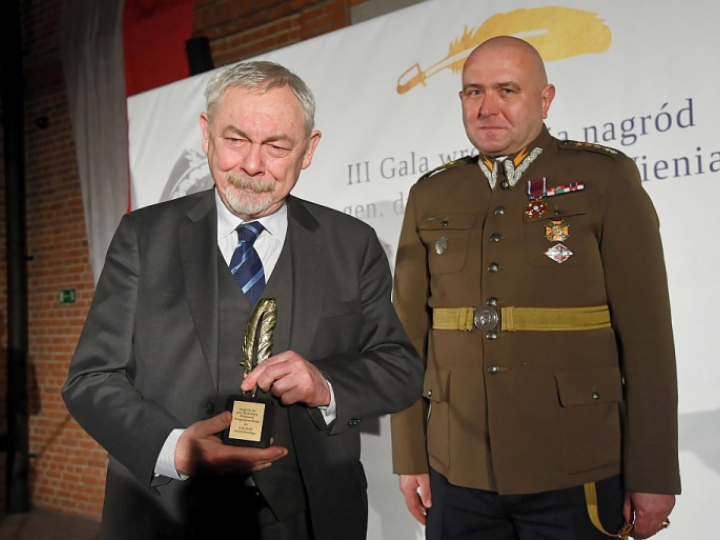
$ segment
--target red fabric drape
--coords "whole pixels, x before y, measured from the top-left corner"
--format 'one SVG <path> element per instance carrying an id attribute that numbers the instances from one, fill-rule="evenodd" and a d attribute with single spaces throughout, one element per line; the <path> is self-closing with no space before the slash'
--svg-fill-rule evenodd
<path id="1" fill-rule="evenodd" d="M 126 0 L 123 18 L 123 30 L 125 73 L 127 95 L 131 96 L 188 77 L 189 71 L 184 42 L 192 37 L 193 25 L 193 0 Z"/>

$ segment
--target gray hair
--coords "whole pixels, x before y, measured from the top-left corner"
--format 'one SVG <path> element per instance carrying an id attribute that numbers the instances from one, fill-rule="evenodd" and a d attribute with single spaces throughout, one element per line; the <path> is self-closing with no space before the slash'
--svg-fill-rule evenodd
<path id="1" fill-rule="evenodd" d="M 280 87 L 289 86 L 299 101 L 303 111 L 306 131 L 309 136 L 314 126 L 315 104 L 314 95 L 302 79 L 280 64 L 268 61 L 251 61 L 236 64 L 221 70 L 214 74 L 208 82 L 205 93 L 208 118 L 211 122 L 215 110 L 223 94 L 228 87 L 239 86 L 245 88 L 257 89 L 263 93 L 274 87 Z"/>

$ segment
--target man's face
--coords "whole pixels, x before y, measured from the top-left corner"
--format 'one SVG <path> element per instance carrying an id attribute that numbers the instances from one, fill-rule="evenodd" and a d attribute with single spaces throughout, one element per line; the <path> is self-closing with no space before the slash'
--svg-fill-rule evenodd
<path id="1" fill-rule="evenodd" d="M 554 87 L 545 83 L 545 75 L 541 64 L 520 46 L 491 46 L 477 49 L 468 59 L 463 70 L 463 89 L 460 93 L 465 128 L 469 139 L 481 153 L 491 156 L 501 156 L 517 153 L 539 135 L 554 95 Z"/>
<path id="2" fill-rule="evenodd" d="M 200 119 L 203 136 L 203 148 L 208 158 L 209 167 L 218 192 L 226 207 L 234 214 L 244 219 L 254 219 L 274 213 L 282 204 L 294 186 L 301 171 L 309 166 L 321 135 L 315 130 L 307 137 L 301 105 L 289 87 L 274 87 L 265 92 L 256 89 L 234 86 L 226 88 L 215 109 L 212 120 L 203 112 Z"/>

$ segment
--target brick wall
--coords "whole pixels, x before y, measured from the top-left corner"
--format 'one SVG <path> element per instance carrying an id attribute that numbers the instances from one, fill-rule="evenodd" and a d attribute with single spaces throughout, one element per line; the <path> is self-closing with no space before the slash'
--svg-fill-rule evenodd
<path id="1" fill-rule="evenodd" d="M 245 1 L 229 0 L 195 0 L 195 15 L 194 28 L 197 35 L 207 36 L 210 41 L 214 62 L 217 67 L 327 33 L 350 25 L 350 7 L 364 0 L 292 0 L 288 1 L 268 0 Z"/>
<path id="2" fill-rule="evenodd" d="M 60 58 L 60 30 L 61 0 L 27 1 L 21 3 L 25 95 L 26 195 L 28 266 L 29 376 L 31 477 L 32 503 L 36 506 L 95 516 L 101 512 L 106 454 L 70 419 L 59 393 L 92 296 L 93 286 L 89 264 L 81 195 Z M 58 291 L 66 288 L 76 288 L 78 297 L 75 304 L 59 304 Z M 4 262 L 5 242 L 3 217 L 1 251 Z M 3 322 L 6 314 L 6 300 L 2 297 Z M 2 278 L 4 294 L 6 277 L 3 266 Z M 7 338 L 3 327 L 3 346 Z M 5 367 L 3 362 L 2 369 L 4 383 Z"/>
<path id="3" fill-rule="evenodd" d="M 26 162 L 27 230 L 29 297 L 30 451 L 36 456 L 31 460 L 32 501 L 34 506 L 98 518 L 102 509 L 106 455 L 69 416 L 60 398 L 60 390 L 93 293 L 92 274 L 89 266 L 81 194 L 61 65 L 60 46 L 61 0 L 22 0 L 22 22 L 26 95 Z M 350 24 L 350 8 L 366 0 L 195 0 L 195 35 L 208 35 L 216 67 L 333 31 Z M 4 222 L 4 177 L 0 161 L 0 292 L 0 321 L 6 321 L 5 227 Z M 7 341 L 6 330 L 3 323 L 0 360 L 0 433 L 5 432 L 6 359 L 4 353 Z M 58 300 L 59 291 L 68 288 L 77 289 L 77 303 L 61 304 Z M 4 508 L 4 455 L 0 454 L 0 502 Z M 36 121 L 47 117 L 48 125 L 43 130 Z"/>

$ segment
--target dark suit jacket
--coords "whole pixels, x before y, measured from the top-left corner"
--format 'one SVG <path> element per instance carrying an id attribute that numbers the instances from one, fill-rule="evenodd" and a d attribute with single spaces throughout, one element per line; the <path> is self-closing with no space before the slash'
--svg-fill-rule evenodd
<path id="1" fill-rule="evenodd" d="M 195 527 L 230 521 L 242 531 L 243 511 L 229 504 L 238 479 L 231 477 L 200 477 L 184 482 L 153 479 L 157 456 L 170 432 L 217 413 L 206 404 L 225 400 L 218 394 L 218 256 L 214 194 L 212 190 L 136 211 L 124 217 L 109 248 L 105 266 L 62 394 L 72 415 L 110 454 L 104 515 L 103 538 L 204 537 Z M 367 515 L 366 482 L 360 460 L 359 420 L 400 410 L 415 402 L 421 391 L 422 367 L 390 304 L 391 279 L 387 259 L 371 227 L 333 210 L 290 197 L 288 201 L 288 230 L 293 278 L 290 348 L 315 364 L 331 380 L 337 403 L 337 418 L 328 428 L 317 412 L 302 405 L 291 406 L 288 411 L 316 539 L 337 538 L 337 526 L 349 531 L 345 538 L 365 538 Z"/>

